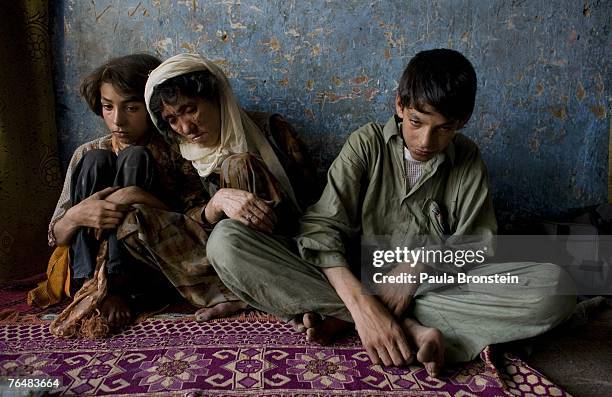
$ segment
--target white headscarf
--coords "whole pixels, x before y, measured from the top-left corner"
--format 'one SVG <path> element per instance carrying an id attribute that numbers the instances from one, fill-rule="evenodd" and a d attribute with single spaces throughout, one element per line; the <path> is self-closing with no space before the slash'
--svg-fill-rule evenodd
<path id="1" fill-rule="evenodd" d="M 208 70 L 217 80 L 219 89 L 219 100 L 221 124 L 220 143 L 214 147 L 204 147 L 196 143 L 192 143 L 180 138 L 178 142 L 181 154 L 186 159 L 190 161 L 201 177 L 206 177 L 212 173 L 218 171 L 224 159 L 233 154 L 248 152 L 246 134 L 260 134 L 259 129 L 249 117 L 239 107 L 226 76 L 220 68 L 212 62 L 197 54 L 179 54 L 168 59 L 150 73 L 145 89 L 145 102 L 151 118 L 157 128 L 159 121 L 150 109 L 150 100 L 156 86 L 171 78 L 192 72 Z"/>

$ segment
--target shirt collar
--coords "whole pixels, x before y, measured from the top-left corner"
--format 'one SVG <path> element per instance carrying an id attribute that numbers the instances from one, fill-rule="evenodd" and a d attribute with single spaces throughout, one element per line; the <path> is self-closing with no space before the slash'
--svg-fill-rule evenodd
<path id="1" fill-rule="evenodd" d="M 383 136 L 386 144 L 389 144 L 389 141 L 394 137 L 400 140 L 403 147 L 403 139 L 401 136 L 398 125 L 402 121 L 397 115 L 393 115 L 386 123 L 383 129 Z M 445 156 L 450 162 L 452 166 L 455 161 L 455 146 L 454 142 L 456 135 L 443 152 L 447 155 Z"/>

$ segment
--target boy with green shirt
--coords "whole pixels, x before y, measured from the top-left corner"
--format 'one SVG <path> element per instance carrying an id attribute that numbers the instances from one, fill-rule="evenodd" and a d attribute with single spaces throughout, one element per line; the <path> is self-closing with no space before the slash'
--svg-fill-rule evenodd
<path id="1" fill-rule="evenodd" d="M 543 292 L 557 289 L 570 290 L 568 275 L 553 264 L 519 263 L 478 264 L 473 266 L 436 265 L 436 270 L 450 274 L 464 272 L 472 276 L 515 275 L 528 282 L 494 288 L 476 283 L 445 285 L 444 294 L 427 283 L 414 282 L 382 286 L 375 295 L 363 293 L 364 284 L 358 279 L 359 265 L 353 259 L 356 250 L 351 243 L 372 236 L 400 237 L 404 241 L 416 241 L 426 235 L 426 244 L 453 246 L 459 244 L 463 236 L 475 236 L 486 246 L 496 233 L 497 226 L 491 201 L 486 167 L 475 144 L 457 131 L 467 123 L 474 108 L 477 80 L 473 67 L 464 56 L 453 50 L 437 49 L 420 52 L 410 61 L 400 80 L 395 102 L 396 114 L 384 125 L 370 123 L 352 133 L 329 170 L 327 184 L 321 198 L 301 217 L 299 234 L 291 241 L 250 230 L 237 222 L 224 221 L 216 227 L 208 242 L 209 259 L 228 288 L 252 306 L 288 320 L 297 316 L 304 325 L 309 339 L 323 344 L 354 325 L 373 363 L 400 366 L 420 361 L 431 376 L 438 376 L 445 361 L 465 361 L 473 359 L 485 346 L 534 336 L 553 328 L 572 312 L 576 297 Z M 417 276 L 428 268 L 422 263 L 399 265 L 389 273 Z"/>

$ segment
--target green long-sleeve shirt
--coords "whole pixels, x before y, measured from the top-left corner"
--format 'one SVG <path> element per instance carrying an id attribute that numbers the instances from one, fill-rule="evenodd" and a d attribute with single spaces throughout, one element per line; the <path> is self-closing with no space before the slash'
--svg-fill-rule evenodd
<path id="1" fill-rule="evenodd" d="M 319 201 L 308 209 L 301 219 L 300 232 L 296 237 L 298 248 L 303 258 L 320 267 L 348 266 L 348 257 L 353 257 L 348 250 L 359 249 L 349 243 L 362 236 L 387 236 L 399 241 L 413 241 L 413 248 L 423 245 L 452 245 L 461 236 L 476 236 L 480 242 L 490 242 L 497 229 L 497 225 L 490 196 L 487 171 L 476 144 L 464 135 L 457 133 L 445 151 L 426 163 L 421 179 L 410 189 L 405 177 L 404 146 L 395 117 L 391 118 L 385 125 L 370 123 L 352 133 L 328 171 L 327 184 Z M 456 266 L 445 266 L 446 270 L 457 272 Z"/>

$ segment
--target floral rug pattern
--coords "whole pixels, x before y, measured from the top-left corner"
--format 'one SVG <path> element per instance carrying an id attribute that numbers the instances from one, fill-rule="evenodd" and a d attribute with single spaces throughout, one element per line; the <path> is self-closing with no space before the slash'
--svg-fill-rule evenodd
<path id="1" fill-rule="evenodd" d="M 58 377 L 60 386 L 50 389 L 52 395 L 96 395 L 223 396 L 463 396 L 566 396 L 566 393 L 520 359 L 505 355 L 493 364 L 491 349 L 485 349 L 479 360 L 454 368 L 448 368 L 439 379 L 430 378 L 422 367 L 391 368 L 372 364 L 355 334 L 332 346 L 319 346 L 306 341 L 303 334 L 295 333 L 291 326 L 274 320 L 226 319 L 201 324 L 187 318 L 161 316 L 137 323 L 119 335 L 101 340 L 56 339 L 48 332 L 48 322 L 0 324 L 0 377 Z"/>

